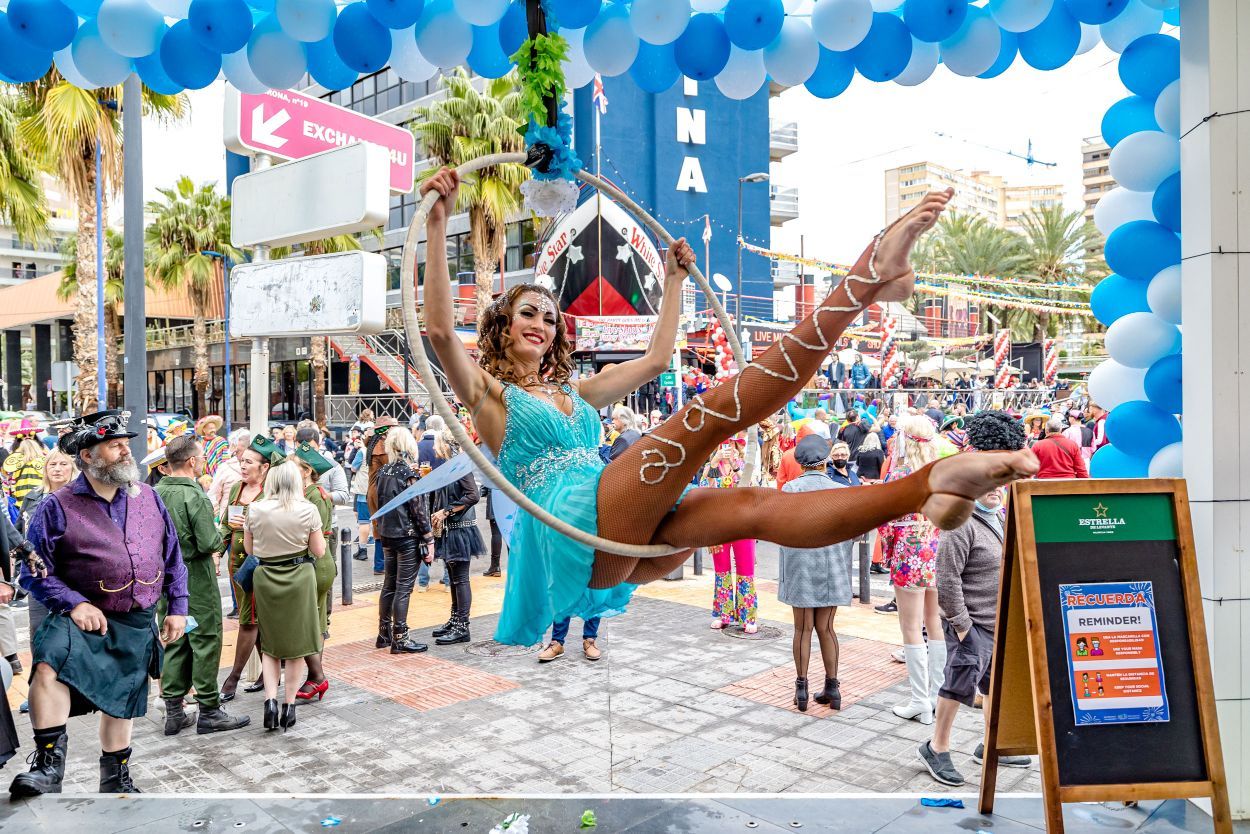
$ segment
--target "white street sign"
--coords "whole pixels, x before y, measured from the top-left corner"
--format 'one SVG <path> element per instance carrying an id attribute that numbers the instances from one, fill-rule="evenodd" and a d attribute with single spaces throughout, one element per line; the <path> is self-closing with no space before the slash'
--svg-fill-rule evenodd
<path id="1" fill-rule="evenodd" d="M 384 329 L 387 270 L 387 258 L 377 253 L 355 251 L 335 254 L 248 263 L 234 267 L 231 272 L 230 317 L 231 338 L 326 335 L 335 333 L 378 334 Z"/>

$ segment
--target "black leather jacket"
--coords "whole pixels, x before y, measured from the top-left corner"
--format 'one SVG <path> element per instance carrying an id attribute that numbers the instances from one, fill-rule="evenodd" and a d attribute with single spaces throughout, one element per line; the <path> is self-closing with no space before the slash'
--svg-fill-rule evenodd
<path id="1" fill-rule="evenodd" d="M 388 539 L 415 538 L 428 542 L 433 541 L 426 496 L 416 496 L 375 520 L 377 534 Z M 379 507 L 386 505 L 420 477 L 405 459 L 386 463 L 380 468 L 377 475 L 377 499 Z"/>

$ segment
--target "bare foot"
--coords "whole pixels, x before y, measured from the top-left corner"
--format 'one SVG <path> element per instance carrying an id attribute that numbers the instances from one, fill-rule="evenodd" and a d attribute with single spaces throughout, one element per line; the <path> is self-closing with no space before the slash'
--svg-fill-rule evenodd
<path id="1" fill-rule="evenodd" d="M 929 470 L 928 481 L 931 493 L 922 508 L 922 513 L 941 529 L 950 530 L 962 525 L 970 516 L 975 500 L 998 487 L 1019 479 L 1033 477 L 1041 467 L 1036 457 L 1028 448 L 1013 452 L 970 452 L 957 454 L 934 463 Z"/>
<path id="2" fill-rule="evenodd" d="M 901 301 L 910 297 L 914 289 L 914 274 L 910 262 L 910 254 L 919 237 L 934 226 L 954 194 L 954 189 L 948 189 L 941 192 L 932 192 L 926 195 L 920 204 L 889 227 L 882 238 L 875 256 L 875 266 L 881 281 L 875 301 Z"/>

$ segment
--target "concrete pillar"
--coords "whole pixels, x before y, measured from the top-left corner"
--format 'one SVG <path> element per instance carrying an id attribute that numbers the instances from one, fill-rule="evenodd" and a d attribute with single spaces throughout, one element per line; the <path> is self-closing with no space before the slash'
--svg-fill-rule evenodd
<path id="1" fill-rule="evenodd" d="M 9 410 L 21 410 L 24 406 L 22 395 L 21 334 L 20 330 L 10 329 L 4 331 L 4 359 L 5 397 L 6 405 Z"/>
<path id="2" fill-rule="evenodd" d="M 51 377 L 52 351 L 52 326 L 48 324 L 33 324 L 33 372 L 32 389 L 38 410 L 51 411 L 50 397 L 48 391 L 48 383 Z"/>
<path id="3" fill-rule="evenodd" d="M 1189 492 L 1231 809 L 1234 818 L 1250 818 L 1250 560 L 1245 553 L 1246 529 L 1250 522 L 1250 445 L 1245 427 L 1250 424 L 1250 384 L 1245 383 L 1250 359 L 1250 291 L 1250 253 L 1250 228 L 1250 112 L 1250 84 L 1250 18 L 1243 3 L 1185 0 L 1182 4 L 1182 65 L 1181 94 L 1184 323 L 1183 327 L 1185 471 Z"/>

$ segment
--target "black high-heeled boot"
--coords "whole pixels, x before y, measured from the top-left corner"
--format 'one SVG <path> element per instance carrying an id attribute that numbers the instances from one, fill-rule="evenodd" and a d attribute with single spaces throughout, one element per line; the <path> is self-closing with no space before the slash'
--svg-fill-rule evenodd
<path id="1" fill-rule="evenodd" d="M 453 621 L 449 630 L 435 640 L 436 645 L 451 645 L 469 642 L 471 638 L 468 618 L 462 616 L 458 614 L 453 617 Z"/>
<path id="2" fill-rule="evenodd" d="M 280 725 L 284 732 L 290 727 L 294 726 L 296 722 L 296 704 L 293 703 L 289 704 L 283 703 L 280 721 Z"/>
<path id="3" fill-rule="evenodd" d="M 392 641 L 392 622 L 390 618 L 381 618 L 379 622 L 379 628 L 377 637 L 375 643 L 375 648 L 380 649 L 391 647 Z"/>
<path id="4" fill-rule="evenodd" d="M 828 705 L 835 710 L 840 710 L 841 706 L 841 697 L 838 679 L 834 678 L 826 677 L 822 692 L 814 696 L 814 700 L 818 703 Z"/>
<path id="5" fill-rule="evenodd" d="M 795 683 L 795 692 L 794 703 L 800 711 L 805 712 L 807 711 L 809 699 L 808 680 L 806 677 L 797 677 Z"/>
<path id="6" fill-rule="evenodd" d="M 272 730 L 278 728 L 278 701 L 275 699 L 267 699 L 264 703 L 264 715 L 263 722 L 265 730 Z"/>

